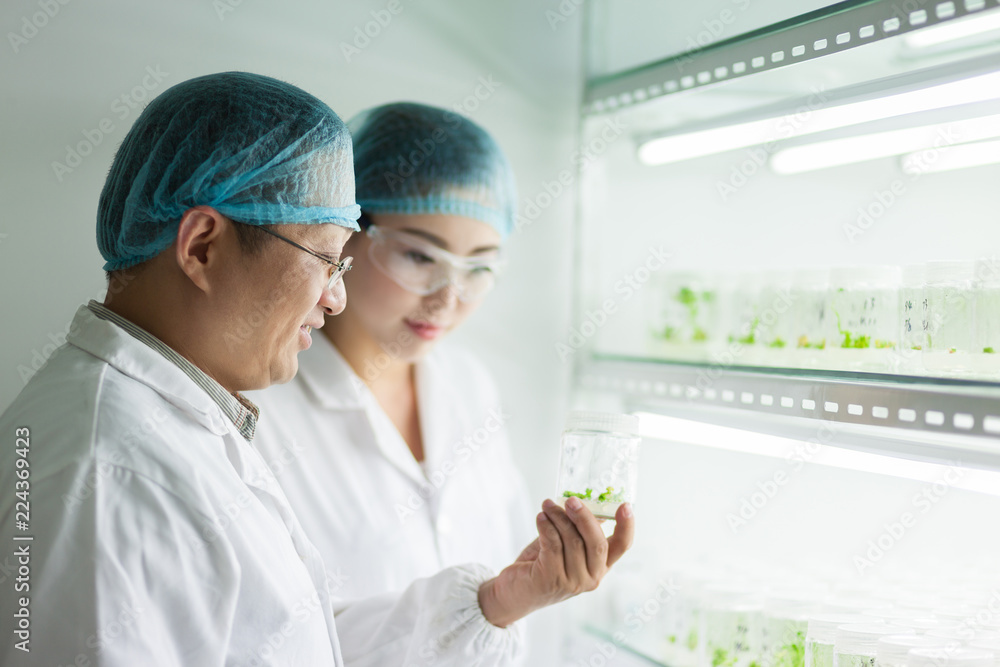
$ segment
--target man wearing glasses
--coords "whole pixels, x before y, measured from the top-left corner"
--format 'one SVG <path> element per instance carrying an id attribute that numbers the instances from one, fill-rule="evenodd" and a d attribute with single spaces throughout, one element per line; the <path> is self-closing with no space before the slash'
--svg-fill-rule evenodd
<path id="1" fill-rule="evenodd" d="M 241 392 L 289 381 L 297 370 L 297 354 L 311 345 L 312 330 L 343 309 L 347 298 L 341 278 L 352 262 L 341 254 L 361 212 L 355 202 L 351 139 L 342 121 L 325 104 L 296 87 L 267 77 L 233 71 L 191 79 L 164 92 L 143 111 L 116 154 L 99 202 L 97 236 L 110 282 L 104 304 L 92 301 L 78 310 L 64 344 L 0 417 L 0 433 L 17 444 L 0 448 L 0 483 L 6 491 L 0 498 L 0 534 L 18 549 L 18 576 L 0 596 L 0 663 L 7 665 L 343 665 L 331 600 L 330 569 L 308 539 L 269 467 L 252 443 L 260 411 Z M 360 647 L 398 641 L 433 648 L 434 664 L 500 664 L 518 651 L 518 635 L 504 627 L 540 607 L 592 588 L 631 541 L 631 521 L 609 544 L 591 514 L 585 520 L 548 510 L 552 517 L 539 521 L 540 536 L 517 562 L 486 585 L 458 567 L 416 583 L 401 596 L 358 602 L 344 611 L 345 621 L 364 616 L 369 633 L 342 637 Z"/>

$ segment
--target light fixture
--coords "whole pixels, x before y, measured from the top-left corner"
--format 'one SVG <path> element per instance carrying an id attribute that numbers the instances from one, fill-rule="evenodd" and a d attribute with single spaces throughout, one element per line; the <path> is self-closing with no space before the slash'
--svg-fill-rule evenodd
<path id="1" fill-rule="evenodd" d="M 1000 30 L 1000 10 L 967 17 L 953 21 L 949 21 L 944 24 L 910 32 L 903 37 L 907 47 L 918 49 L 926 48 L 947 42 L 971 37 L 995 30 Z"/>
<path id="2" fill-rule="evenodd" d="M 703 129 L 649 138 L 639 144 L 638 157 L 645 164 L 653 166 L 774 142 L 904 115 L 991 100 L 1000 99 L 1000 75 L 994 58 L 986 58 L 970 63 L 960 63 L 923 70 L 826 93 L 818 92 L 810 97 L 778 105 L 758 111 L 756 119 L 746 120 L 730 117 Z"/>
<path id="3" fill-rule="evenodd" d="M 910 153 L 901 159 L 903 172 L 912 175 L 948 171 L 965 168 L 1000 163 L 1000 140 L 993 140 L 953 146 L 929 156 L 926 151 Z"/>
<path id="4" fill-rule="evenodd" d="M 647 412 L 636 412 L 640 419 L 640 435 L 647 438 L 715 448 L 741 453 L 765 456 L 787 460 L 793 455 L 804 459 L 807 463 L 934 483 L 944 479 L 952 479 L 949 485 L 969 491 L 1000 495 L 1000 475 L 997 471 L 961 468 L 961 475 L 948 475 L 956 466 L 907 459 L 813 442 L 808 443 L 790 438 L 763 434 L 745 430 Z"/>
<path id="5" fill-rule="evenodd" d="M 951 153 L 960 144 L 1000 137 L 1000 114 L 988 116 L 841 138 L 782 149 L 771 157 L 770 166 L 776 173 L 788 175 L 919 151 L 932 150 L 941 155 Z"/>

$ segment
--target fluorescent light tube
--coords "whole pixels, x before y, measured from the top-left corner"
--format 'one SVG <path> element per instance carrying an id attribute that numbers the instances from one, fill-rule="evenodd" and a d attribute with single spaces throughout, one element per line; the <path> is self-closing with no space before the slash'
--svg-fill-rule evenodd
<path id="1" fill-rule="evenodd" d="M 962 39 L 995 30 L 1000 30 L 1000 11 L 995 11 L 948 22 L 944 24 L 907 33 L 903 38 L 908 47 L 917 49 L 930 47 L 947 42 Z"/>
<path id="2" fill-rule="evenodd" d="M 936 463 L 917 461 L 811 442 L 806 443 L 790 438 L 767 435 L 745 430 L 646 412 L 636 412 L 640 419 L 640 435 L 649 438 L 728 450 L 736 452 L 784 459 L 808 446 L 808 463 L 824 465 L 844 469 L 879 474 L 931 483 L 942 479 L 952 466 Z M 962 474 L 954 486 L 962 489 L 996 496 L 1000 495 L 1000 472 L 962 468 Z"/>
<path id="3" fill-rule="evenodd" d="M 902 167 L 904 172 L 908 174 L 918 174 L 948 171 L 964 168 L 1000 163 L 1000 140 L 994 140 L 953 146 L 937 155 L 935 160 L 929 161 L 920 153 L 912 153 L 902 158 Z"/>
<path id="4" fill-rule="evenodd" d="M 900 93 L 804 111 L 800 108 L 788 114 L 697 131 L 665 136 L 648 140 L 639 147 L 638 157 L 645 164 L 654 166 L 817 133 L 897 116 L 991 100 L 1000 99 L 1000 72 L 994 71 L 989 73 Z"/>
<path id="5" fill-rule="evenodd" d="M 938 151 L 935 157 L 948 155 L 959 144 L 1000 137 L 1000 114 L 981 117 L 836 139 L 798 146 L 780 150 L 771 157 L 770 166 L 776 173 L 788 175 L 930 149 Z"/>

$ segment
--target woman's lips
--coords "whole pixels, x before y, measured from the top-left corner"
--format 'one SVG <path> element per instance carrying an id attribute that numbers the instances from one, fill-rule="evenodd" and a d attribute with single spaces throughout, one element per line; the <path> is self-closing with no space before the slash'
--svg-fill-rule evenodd
<path id="1" fill-rule="evenodd" d="M 405 320 L 406 325 L 420 338 L 426 340 L 433 340 L 439 337 L 445 332 L 445 327 L 434 325 L 428 323 L 411 320 Z"/>

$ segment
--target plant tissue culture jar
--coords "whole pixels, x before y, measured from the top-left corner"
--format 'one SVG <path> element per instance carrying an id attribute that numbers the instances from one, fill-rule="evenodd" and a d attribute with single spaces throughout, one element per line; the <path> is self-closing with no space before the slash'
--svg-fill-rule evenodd
<path id="1" fill-rule="evenodd" d="M 760 667 L 762 607 L 752 590 L 738 588 L 716 587 L 708 592 L 706 608 L 703 614 L 704 636 L 704 650 L 699 667 Z"/>
<path id="2" fill-rule="evenodd" d="M 926 345 L 921 359 L 926 370 L 935 374 L 963 373 L 971 370 L 972 350 L 974 336 L 973 315 L 973 293 L 974 263 L 967 261 L 937 261 L 926 264 L 924 293 L 927 300 Z"/>
<path id="3" fill-rule="evenodd" d="M 565 430 L 562 435 L 557 492 L 557 499 L 563 506 L 569 497 L 578 497 L 597 518 L 614 519 L 617 508 L 624 502 L 634 503 L 637 483 L 640 438 L 638 434 L 639 418 L 633 415 L 586 411 L 573 411 L 568 414 Z"/>
<path id="4" fill-rule="evenodd" d="M 831 321 L 828 327 L 827 345 L 831 360 L 836 368 L 844 370 L 883 371 L 892 370 L 899 329 L 898 295 L 900 279 L 900 268 L 889 266 L 869 266 L 865 267 L 839 268 L 832 270 L 830 284 Z"/>
<path id="5" fill-rule="evenodd" d="M 975 262 L 974 305 L 975 333 L 974 344 L 978 359 L 975 365 L 979 376 L 995 378 L 1000 375 L 1000 260 L 990 259 Z"/>
<path id="6" fill-rule="evenodd" d="M 887 635 L 905 633 L 905 629 L 885 623 L 874 623 L 872 624 L 856 624 L 842 625 L 837 628 L 834 649 L 833 667 L 875 667 L 878 640 L 882 637 Z"/>
<path id="7" fill-rule="evenodd" d="M 922 351 L 926 345 L 927 301 L 924 294 L 925 268 L 923 264 L 903 266 L 900 294 L 900 318 L 899 371 L 906 374 L 919 374 L 923 371 L 922 360 Z"/>
<path id="8" fill-rule="evenodd" d="M 804 667 L 833 667 L 834 649 L 837 628 L 845 624 L 871 622 L 868 618 L 860 614 L 844 613 L 836 613 L 811 616 L 808 622 L 805 645 Z"/>
<path id="9" fill-rule="evenodd" d="M 826 269 L 804 269 L 794 272 L 791 295 L 792 321 L 792 332 L 790 336 L 790 344 L 794 349 L 793 356 L 796 367 L 814 368 L 823 366 L 823 359 L 827 341 L 827 322 L 829 315 L 828 291 L 829 273 Z"/>

